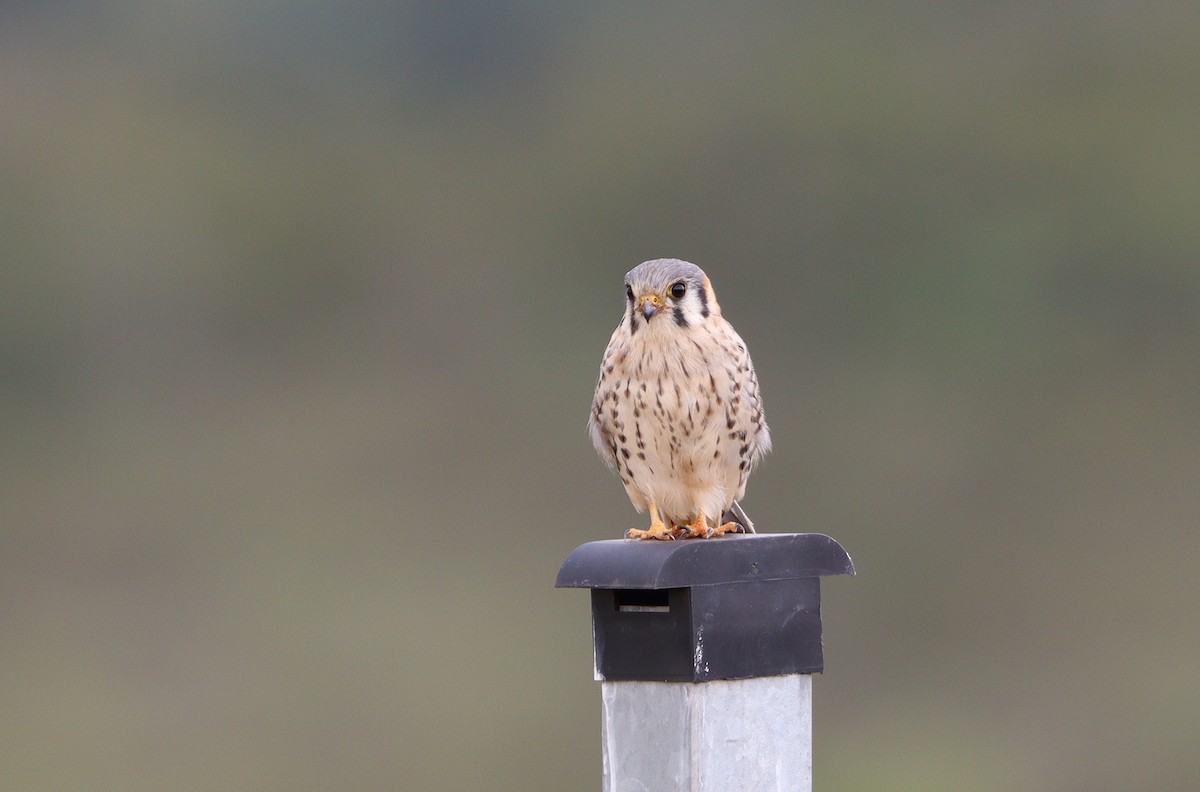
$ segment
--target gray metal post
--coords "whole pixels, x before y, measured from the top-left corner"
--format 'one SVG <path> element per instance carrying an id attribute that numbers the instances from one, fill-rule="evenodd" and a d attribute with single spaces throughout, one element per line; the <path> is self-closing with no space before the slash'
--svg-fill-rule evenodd
<path id="1" fill-rule="evenodd" d="M 740 790 L 810 792 L 812 767 L 811 674 L 823 670 L 819 586 L 819 576 L 854 573 L 850 558 L 836 541 L 819 534 L 760 534 L 675 542 L 608 541 L 585 544 L 571 554 L 560 569 L 557 586 L 591 589 L 596 678 L 602 682 L 604 792 L 736 792 Z"/>
<path id="2" fill-rule="evenodd" d="M 646 792 L 650 790 L 688 790 L 692 792 L 735 792 L 740 789 L 761 792 L 810 792 L 812 771 L 811 674 L 691 683 L 622 681 L 602 683 L 603 715 L 602 725 L 604 792 Z"/>

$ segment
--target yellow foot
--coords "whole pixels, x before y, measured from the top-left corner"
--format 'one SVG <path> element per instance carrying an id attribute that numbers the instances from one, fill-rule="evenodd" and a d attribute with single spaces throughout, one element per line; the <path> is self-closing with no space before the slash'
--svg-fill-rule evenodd
<path id="1" fill-rule="evenodd" d="M 741 525 L 735 522 L 729 522 L 714 528 L 708 526 L 706 518 L 701 514 L 696 517 L 693 522 L 683 528 L 681 538 L 711 538 L 730 533 L 741 532 Z"/>
<path id="2" fill-rule="evenodd" d="M 714 532 L 707 524 L 706 517 L 702 514 L 698 514 L 691 523 L 684 527 L 682 538 L 709 538 L 713 536 Z"/>
<path id="3" fill-rule="evenodd" d="M 739 523 L 730 521 L 714 529 L 713 534 L 716 536 L 720 536 L 729 533 L 744 533 L 743 527 Z"/>
<path id="4" fill-rule="evenodd" d="M 649 508 L 651 519 L 651 525 L 648 530 L 630 529 L 626 534 L 626 538 L 638 539 L 675 540 L 684 530 L 673 526 L 668 527 L 660 517 L 656 504 L 650 503 Z"/>
<path id="5" fill-rule="evenodd" d="M 629 529 L 626 534 L 626 538 L 637 539 L 668 540 L 674 540 L 682 533 L 682 529 L 674 527 L 669 527 L 660 521 L 651 524 L 649 530 Z"/>

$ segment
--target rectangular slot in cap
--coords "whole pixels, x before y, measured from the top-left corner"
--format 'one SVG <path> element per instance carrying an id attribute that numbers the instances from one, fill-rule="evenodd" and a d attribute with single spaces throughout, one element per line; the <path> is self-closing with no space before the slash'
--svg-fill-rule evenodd
<path id="1" fill-rule="evenodd" d="M 614 602 L 617 612 L 657 612 L 666 613 L 670 612 L 668 590 L 644 589 L 622 589 L 614 592 Z"/>

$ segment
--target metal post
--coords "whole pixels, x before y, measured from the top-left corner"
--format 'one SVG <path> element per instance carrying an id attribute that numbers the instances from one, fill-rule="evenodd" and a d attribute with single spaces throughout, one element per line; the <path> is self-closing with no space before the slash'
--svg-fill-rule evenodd
<path id="1" fill-rule="evenodd" d="M 850 558 L 836 541 L 819 534 L 753 535 L 675 542 L 605 541 L 578 547 L 561 566 L 557 586 L 591 589 L 596 678 L 602 682 L 604 792 L 735 792 L 739 790 L 810 792 L 812 763 L 811 674 L 823 670 L 819 576 L 854 573 Z"/>
<path id="2" fill-rule="evenodd" d="M 603 714 L 602 731 L 605 792 L 643 792 L 647 790 L 690 790 L 694 792 L 731 792 L 754 789 L 763 792 L 810 792 L 812 767 L 811 674 L 792 675 L 706 682 L 701 684 L 627 681 L 602 683 Z"/>

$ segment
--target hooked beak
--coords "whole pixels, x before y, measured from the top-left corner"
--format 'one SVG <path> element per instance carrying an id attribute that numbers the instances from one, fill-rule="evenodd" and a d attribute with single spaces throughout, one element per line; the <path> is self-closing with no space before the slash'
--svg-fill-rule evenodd
<path id="1" fill-rule="evenodd" d="M 639 305 L 641 311 L 646 321 L 648 321 L 659 311 L 664 307 L 661 298 L 656 295 L 645 295 L 640 298 Z"/>

